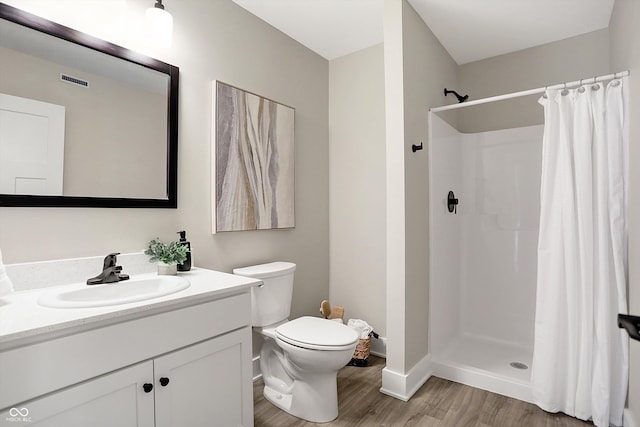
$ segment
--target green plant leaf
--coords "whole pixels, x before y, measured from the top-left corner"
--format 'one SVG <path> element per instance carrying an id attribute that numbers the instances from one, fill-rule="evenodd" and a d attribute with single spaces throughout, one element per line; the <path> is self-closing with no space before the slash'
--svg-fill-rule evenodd
<path id="1" fill-rule="evenodd" d="M 147 249 L 143 252 L 150 257 L 150 262 L 163 262 L 167 264 L 182 263 L 186 260 L 188 249 L 186 245 L 182 245 L 174 241 L 167 243 L 162 242 L 158 237 L 149 241 Z"/>

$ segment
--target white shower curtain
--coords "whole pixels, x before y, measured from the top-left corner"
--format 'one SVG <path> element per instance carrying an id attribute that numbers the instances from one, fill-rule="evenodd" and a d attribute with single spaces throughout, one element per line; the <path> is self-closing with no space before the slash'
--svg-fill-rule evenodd
<path id="1" fill-rule="evenodd" d="M 532 389 L 535 403 L 547 412 L 562 412 L 586 420 L 591 418 L 596 426 L 621 425 L 628 380 L 628 338 L 617 326 L 617 313 L 626 313 L 627 234 L 626 229 L 626 89 L 627 77 L 571 90 L 548 90 L 540 102 L 544 107 L 545 120 L 541 188 L 541 209 L 538 254 L 535 336 L 532 376 Z"/>

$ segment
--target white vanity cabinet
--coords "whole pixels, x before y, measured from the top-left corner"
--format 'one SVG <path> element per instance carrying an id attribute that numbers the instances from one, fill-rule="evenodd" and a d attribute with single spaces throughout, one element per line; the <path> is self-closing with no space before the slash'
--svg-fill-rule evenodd
<path id="1" fill-rule="evenodd" d="M 153 374 L 153 363 L 148 361 L 88 381 L 15 406 L 11 409 L 0 414 L 0 425 L 34 425 L 40 427 L 82 427 L 86 426 L 99 427 L 154 427 L 154 393 L 144 393 L 143 386 Z"/>
<path id="2" fill-rule="evenodd" d="M 228 334 L 161 357 L 154 360 L 155 386 L 155 427 L 196 426 L 242 426 L 253 425 L 253 412 L 244 411 L 243 404 L 253 406 L 252 387 L 245 387 L 252 384 L 251 374 L 247 368 L 251 355 L 251 330 L 245 329 Z M 250 421 L 245 418 L 245 412 Z"/>
<path id="3" fill-rule="evenodd" d="M 144 427 L 253 426 L 253 408 L 251 355 L 250 296 L 248 287 L 245 292 L 175 309 L 6 350 L 0 352 L 0 426 L 8 425 L 65 426 Z"/>

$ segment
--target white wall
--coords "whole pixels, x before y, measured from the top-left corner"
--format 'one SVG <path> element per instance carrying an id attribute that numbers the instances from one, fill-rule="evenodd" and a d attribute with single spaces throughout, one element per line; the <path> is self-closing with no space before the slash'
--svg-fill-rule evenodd
<path id="1" fill-rule="evenodd" d="M 439 248 L 431 254 L 430 311 L 431 330 L 430 351 L 438 355 L 457 336 L 463 334 L 514 344 L 533 349 L 536 284 L 536 269 L 541 161 L 542 125 L 471 134 L 461 134 L 435 115 L 431 121 L 432 127 L 430 187 L 432 191 L 431 240 L 432 248 Z M 446 196 L 451 189 L 459 201 L 456 214 L 448 213 Z"/>
<path id="2" fill-rule="evenodd" d="M 514 344 L 533 349 L 536 290 L 537 246 L 539 223 L 543 125 L 532 126 L 462 135 L 462 153 L 458 167 L 463 183 L 459 196 L 458 225 L 461 229 L 460 280 L 460 311 L 461 333 Z M 447 260 L 434 261 L 434 267 L 443 265 Z"/>
<path id="3" fill-rule="evenodd" d="M 385 235 L 385 144 L 384 77 L 384 47 L 380 44 L 331 61 L 329 66 L 330 204 L 330 302 L 345 307 L 345 321 L 350 318 L 364 319 L 382 336 L 386 336 Z"/>
<path id="4" fill-rule="evenodd" d="M 328 147 L 328 62 L 322 58 L 228 0 L 203 1 L 195 0 L 168 0 L 163 3 L 174 19 L 173 46 L 166 50 L 146 43 L 142 33 L 144 10 L 153 4 L 146 0 L 100 2 L 81 0 L 9 0 L 9 4 L 20 7 L 180 67 L 179 160 L 178 209 L 95 209 L 0 208 L 0 243 L 6 263 L 98 255 L 115 251 L 130 252 L 141 250 L 150 238 L 177 239 L 176 230 L 185 229 L 192 244 L 195 264 L 228 272 L 234 267 L 275 260 L 293 261 L 298 264 L 294 289 L 293 315 L 316 314 L 321 299 L 327 297 L 329 280 Z M 210 224 L 210 163 L 211 81 L 217 79 L 264 96 L 295 108 L 296 229 L 288 230 L 225 233 L 212 236 Z"/>
<path id="5" fill-rule="evenodd" d="M 609 27 L 610 35 L 611 72 L 626 70 L 631 71 L 629 98 L 630 135 L 629 142 L 629 206 L 628 210 L 629 230 L 629 285 L 628 300 L 630 313 L 640 316 L 640 265 L 637 261 L 640 256 L 640 162 L 640 127 L 637 120 L 640 115 L 640 50 L 640 2 L 633 0 L 616 0 Z M 630 363 L 628 409 L 625 415 L 625 426 L 632 427 L 640 427 L 640 342 L 631 340 L 629 357 Z"/>
<path id="6" fill-rule="evenodd" d="M 461 242 L 460 216 L 449 213 L 447 201 L 448 192 L 452 190 L 459 199 L 463 190 L 462 163 L 462 141 L 463 135 L 435 114 L 430 117 L 430 139 L 429 143 L 430 163 L 429 187 L 430 191 L 430 246 L 433 250 L 430 255 L 429 312 L 429 351 L 436 354 L 444 349 L 451 339 L 459 334 L 461 330 L 460 321 L 461 317 L 460 310 Z M 457 208 L 464 212 L 466 202 L 463 198 L 463 204 Z"/>

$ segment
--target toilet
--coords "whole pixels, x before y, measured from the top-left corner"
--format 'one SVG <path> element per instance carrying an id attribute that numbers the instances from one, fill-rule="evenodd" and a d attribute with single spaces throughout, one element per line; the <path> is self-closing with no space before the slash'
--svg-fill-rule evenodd
<path id="1" fill-rule="evenodd" d="M 253 330 L 263 336 L 264 341 L 260 355 L 260 365 L 265 386 L 263 392 L 266 399 L 276 406 L 292 415 L 311 422 L 322 423 L 334 420 L 338 415 L 337 372 L 350 361 L 358 340 L 358 334 L 352 329 L 340 323 L 316 317 L 306 316 L 289 321 L 294 275 L 296 264 L 288 262 L 275 262 L 265 264 L 233 269 L 234 274 L 260 279 L 264 283 L 251 289 Z"/>

